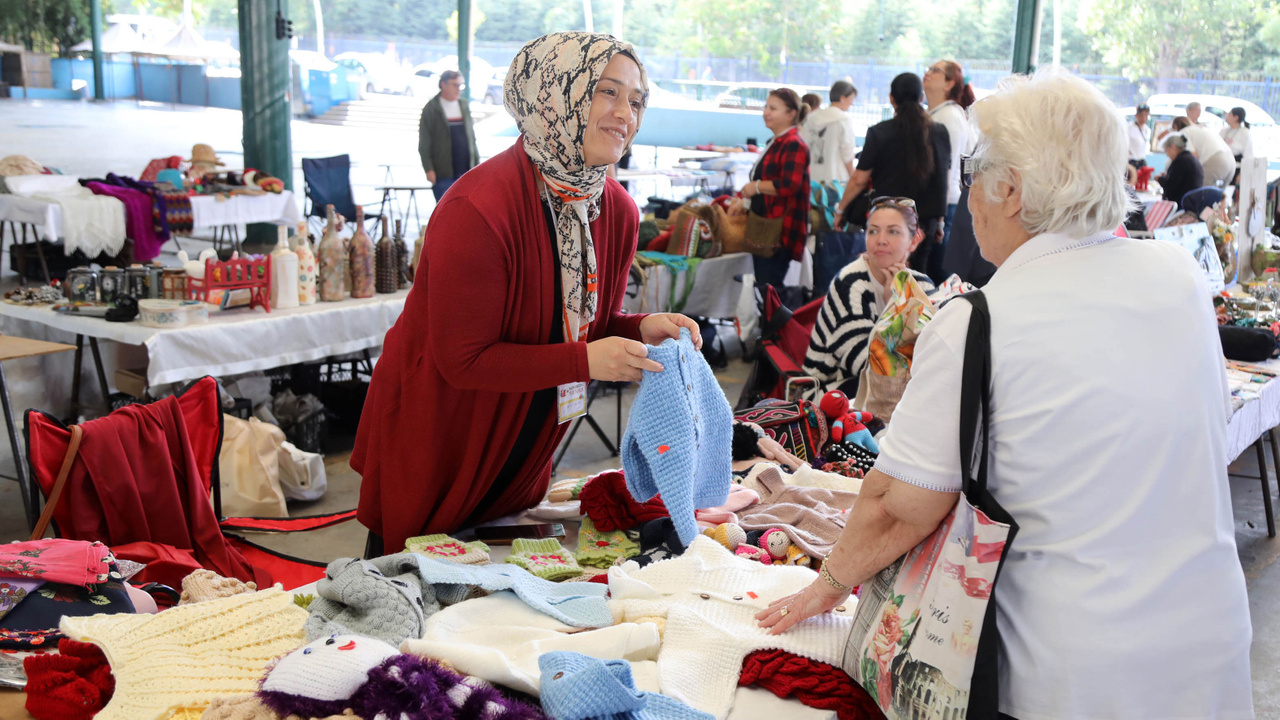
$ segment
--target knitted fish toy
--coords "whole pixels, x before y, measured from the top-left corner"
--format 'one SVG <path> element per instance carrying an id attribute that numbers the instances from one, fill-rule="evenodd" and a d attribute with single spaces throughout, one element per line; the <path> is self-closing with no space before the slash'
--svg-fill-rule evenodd
<path id="1" fill-rule="evenodd" d="M 426 658 L 400 653 L 392 646 L 379 640 L 358 635 L 334 635 L 319 639 L 283 657 L 272 666 L 263 680 L 258 696 L 262 703 L 282 716 L 323 717 L 342 714 L 349 709 L 358 718 L 393 718 L 405 720 L 545 720 L 546 716 L 538 708 L 506 698 L 496 689 L 483 682 L 457 674 Z"/>

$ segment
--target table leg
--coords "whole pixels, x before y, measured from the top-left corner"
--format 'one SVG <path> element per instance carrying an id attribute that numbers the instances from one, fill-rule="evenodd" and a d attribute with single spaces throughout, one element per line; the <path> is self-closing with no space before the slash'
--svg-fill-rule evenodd
<path id="1" fill-rule="evenodd" d="M 390 188 L 384 189 L 383 196 L 380 203 L 379 212 L 379 216 L 384 216 L 387 204 L 388 204 L 390 193 Z"/>
<path id="2" fill-rule="evenodd" d="M 419 206 L 416 199 L 416 190 L 411 189 L 408 204 L 408 206 L 412 206 L 415 217 L 416 227 L 419 234 L 421 230 L 421 221 L 419 209 Z M 407 235 L 407 224 L 408 208 L 407 206 L 404 221 L 404 229 Z"/>
<path id="3" fill-rule="evenodd" d="M 27 519 L 29 529 L 34 529 L 35 521 L 28 484 L 26 479 L 23 459 L 17 436 L 6 379 L 3 370 L 2 364 L 0 364 L 0 403 L 2 403 L 4 419 L 6 424 L 16 473 L 16 478 L 20 486 L 23 509 Z"/>
<path id="4" fill-rule="evenodd" d="M 1272 427 L 1267 434 L 1271 445 L 1273 462 L 1276 469 L 1275 473 L 1276 477 L 1278 491 L 1280 491 L 1280 447 L 1278 444 L 1276 435 L 1277 429 Z"/>
<path id="5" fill-rule="evenodd" d="M 1276 537 L 1276 530 L 1269 482 L 1267 465 L 1261 436 L 1253 443 L 1256 451 L 1262 485 L 1264 503 L 1268 532 L 1268 536 L 1272 538 Z"/>
<path id="6" fill-rule="evenodd" d="M 624 385 L 620 383 L 617 385 L 616 414 L 616 432 L 615 436 L 619 449 L 621 445 L 621 429 L 622 401 Z"/>
<path id="7" fill-rule="evenodd" d="M 37 254 L 42 270 L 43 276 L 46 284 L 51 283 L 51 278 L 46 259 L 41 245 L 38 231 L 33 224 L 32 228 Z M 25 225 L 24 227 L 24 240 L 25 238 Z"/>
<path id="8" fill-rule="evenodd" d="M 110 392 L 98 345 L 97 338 L 89 336 L 90 347 L 94 358 L 95 368 L 103 395 L 104 406 L 107 413 L 111 413 L 110 400 Z"/>
<path id="9" fill-rule="evenodd" d="M 80 374 L 82 365 L 83 353 L 84 335 L 77 334 L 75 342 L 76 347 L 75 350 L 69 412 L 68 417 L 68 423 L 77 423 L 80 407 L 79 400 L 81 383 L 80 378 Z"/>

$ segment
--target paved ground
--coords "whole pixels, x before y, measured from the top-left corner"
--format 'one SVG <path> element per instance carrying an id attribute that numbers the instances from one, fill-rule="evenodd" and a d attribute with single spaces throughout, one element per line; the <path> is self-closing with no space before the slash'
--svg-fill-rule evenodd
<path id="1" fill-rule="evenodd" d="M 241 129 L 239 112 L 224 110 L 138 106 L 131 102 L 105 104 L 0 100 L 0 158 L 17 152 L 77 175 L 101 175 L 109 171 L 140 172 L 149 158 L 188 153 L 193 142 L 209 142 L 233 166 L 238 167 Z M 1280 606 L 1274 598 L 1280 597 L 1280 540 L 1267 538 L 1255 454 L 1248 450 L 1231 468 L 1231 486 L 1240 558 L 1246 572 L 1254 630 L 1253 663 L 1254 694 L 1258 718 L 1280 718 Z M 382 180 L 380 163 L 394 163 L 397 182 L 413 182 L 417 171 L 416 137 L 408 133 L 369 133 L 305 122 L 293 123 L 294 158 L 350 153 L 356 165 L 352 175 L 358 198 Z M 364 534 L 355 522 L 299 537 L 265 537 L 264 545 L 321 561 L 363 552 Z M 320 501 L 292 506 L 294 514 L 310 514 L 355 507 L 360 480 L 347 466 L 350 438 L 337 438 L 326 461 L 330 492 Z M 585 427 L 566 452 L 558 477 L 576 477 L 619 464 Z M 17 485 L 0 479 L 0 543 L 25 538 Z M 731 401 L 737 398 L 750 367 L 738 361 L 716 374 Z M 612 437 L 613 397 L 603 397 L 593 410 Z M 502 139 L 483 139 L 482 155 L 502 148 Z M 13 281 L 7 270 L 0 278 L 0 290 L 8 289 Z M 623 396 L 624 421 L 634 390 Z M 173 263 L 171 245 L 162 259 Z M 299 173 L 294 187 L 302 187 Z"/>

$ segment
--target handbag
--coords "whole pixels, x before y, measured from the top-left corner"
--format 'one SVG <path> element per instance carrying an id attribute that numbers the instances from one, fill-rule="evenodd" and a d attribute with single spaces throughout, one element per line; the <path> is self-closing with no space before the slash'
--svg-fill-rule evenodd
<path id="1" fill-rule="evenodd" d="M 990 316 L 981 291 L 962 296 L 973 305 L 962 371 L 959 439 L 963 493 L 945 520 L 929 537 L 862 586 L 853 626 L 841 664 L 844 671 L 867 690 L 890 720 L 912 720 L 918 716 L 920 698 L 928 698 L 928 717 L 996 718 L 998 711 L 998 635 L 994 595 L 1001 570 L 1019 526 L 993 497 L 987 488 L 990 405 Z"/>
<path id="2" fill-rule="evenodd" d="M 829 434 L 826 417 L 813 403 L 805 400 L 783 401 L 774 399 L 763 401 L 760 405 L 734 412 L 735 421 L 755 424 L 790 453 L 804 461 L 813 463 L 821 448 L 826 444 Z"/>
<path id="3" fill-rule="evenodd" d="M 901 271 L 894 277 L 891 297 L 885 309 L 871 331 L 868 347 L 868 361 L 862 372 L 853 406 L 889 423 L 893 413 L 910 379 L 910 369 L 916 340 L 935 313 L 935 305 L 909 271 Z"/>
<path id="4" fill-rule="evenodd" d="M 743 249 L 754 255 L 764 257 L 772 257 L 781 245 L 781 235 L 783 218 L 768 218 L 758 214 L 753 207 L 748 213 L 745 229 L 743 235 Z"/>

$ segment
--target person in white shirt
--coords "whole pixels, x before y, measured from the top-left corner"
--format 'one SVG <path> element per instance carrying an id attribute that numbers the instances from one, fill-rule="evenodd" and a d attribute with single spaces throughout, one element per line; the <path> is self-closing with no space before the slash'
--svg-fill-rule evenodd
<path id="1" fill-rule="evenodd" d="M 951 146 L 951 155 L 947 189 L 947 203 L 942 244 L 945 248 L 950 236 L 951 228 L 961 194 L 960 175 L 960 158 L 970 153 L 973 142 L 967 111 L 976 98 L 960 64 L 950 60 L 938 60 L 925 72 L 922 81 L 930 116 L 935 123 L 940 123 L 947 129 Z M 928 275 L 937 283 L 946 277 L 942 267 L 945 253 L 943 248 L 935 248 L 929 258 Z"/>
<path id="2" fill-rule="evenodd" d="M 1145 159 L 1150 147 L 1150 130 L 1148 126 L 1150 114 L 1150 107 L 1144 103 L 1136 106 L 1134 122 L 1128 125 L 1128 162 L 1135 168 L 1141 168 L 1146 166 Z"/>
<path id="3" fill-rule="evenodd" d="M 809 114 L 801 129 L 801 137 L 810 148 L 810 181 L 832 182 L 847 182 L 852 174 L 856 148 L 856 133 L 853 120 L 849 110 L 857 96 L 857 89 L 845 79 L 834 83 L 830 90 L 830 105 Z"/>
<path id="4" fill-rule="evenodd" d="M 1247 111 L 1242 107 L 1234 107 L 1224 118 L 1227 125 L 1220 133 L 1223 140 L 1227 142 L 1237 162 L 1241 160 L 1251 147 L 1251 125 L 1245 120 Z"/>
<path id="5" fill-rule="evenodd" d="M 1234 176 L 1236 167 L 1232 150 L 1221 137 L 1208 128 L 1195 124 L 1188 116 L 1175 118 L 1172 124 L 1173 131 L 1181 133 L 1187 140 L 1189 147 L 1200 161 L 1204 171 L 1204 182 L 1208 185 L 1223 187 L 1230 184 Z"/>
<path id="6" fill-rule="evenodd" d="M 988 491 L 1020 525 L 995 587 L 1000 713 L 1018 720 L 1148 720 L 1176 718 L 1253 719 L 1250 667 L 1251 623 L 1245 581 L 1236 548 L 1227 470 L 1229 392 L 1209 286 L 1192 255 L 1175 243 L 1114 237 L 1114 231 L 1131 207 L 1123 186 L 1127 131 L 1115 108 L 1094 86 L 1049 68 L 1032 77 L 1014 76 L 971 110 L 981 141 L 964 176 L 972 181 L 969 203 L 981 252 L 999 268 L 983 291 L 989 307 L 991 344 Z M 960 300 L 943 306 L 917 340 L 909 383 L 880 444 L 881 453 L 819 578 L 802 592 L 778 599 L 756 617 L 776 634 L 848 600 L 838 586 L 863 584 L 930 535 L 956 504 L 961 483 L 959 436 L 960 386 L 971 304 Z M 1125 293 L 1098 292 L 1102 276 L 1124 279 Z"/>

